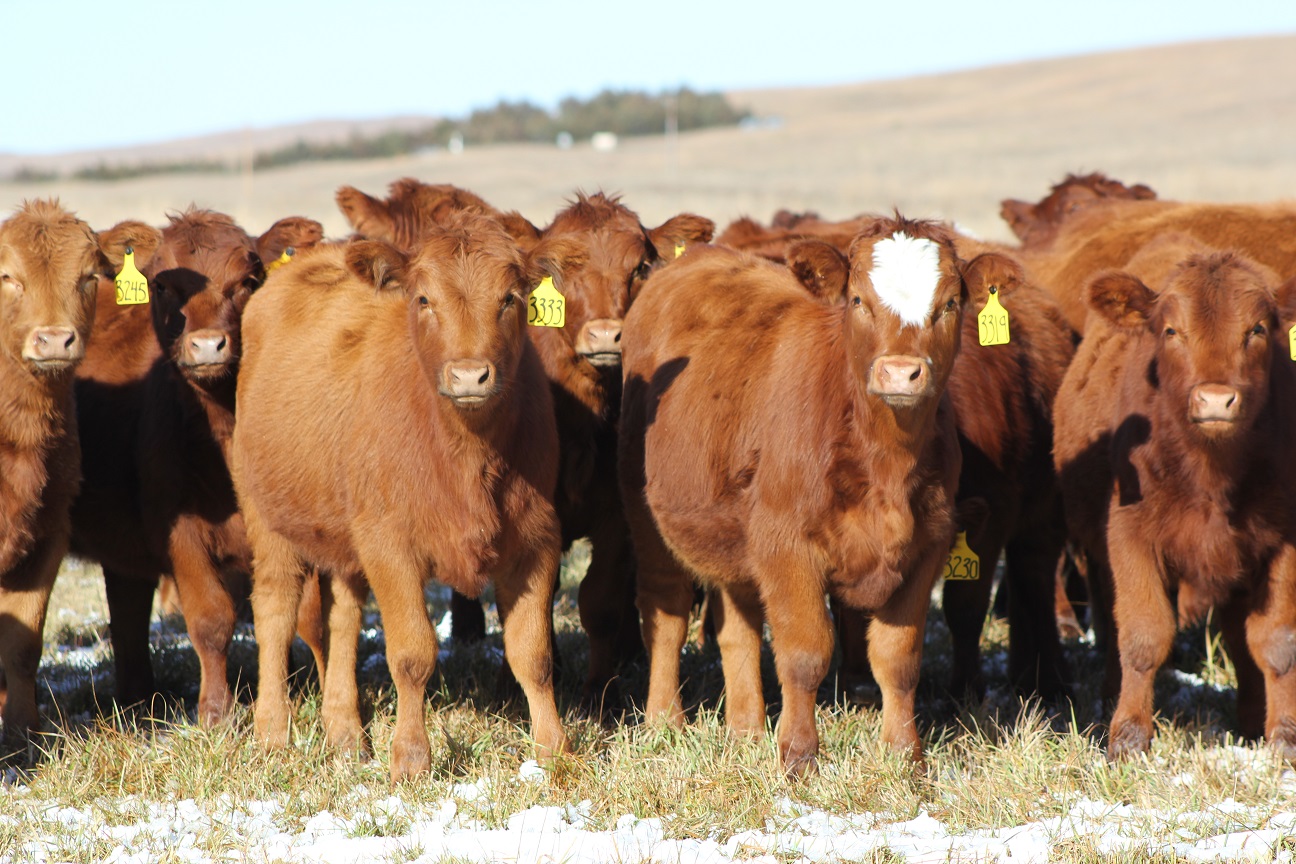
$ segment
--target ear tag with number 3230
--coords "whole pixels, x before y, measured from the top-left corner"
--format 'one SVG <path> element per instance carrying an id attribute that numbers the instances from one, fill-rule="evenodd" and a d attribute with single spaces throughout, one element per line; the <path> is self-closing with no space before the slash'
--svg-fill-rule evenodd
<path id="1" fill-rule="evenodd" d="M 983 346 L 1003 345 L 1009 343 L 1009 318 L 1007 310 L 1002 306 L 998 298 L 998 288 L 990 285 L 988 301 L 978 316 L 979 344 Z"/>
<path id="2" fill-rule="evenodd" d="M 1293 325 L 1293 327 L 1289 329 L 1289 339 L 1290 355 L 1292 360 L 1296 362 L 1296 325 Z"/>
<path id="3" fill-rule="evenodd" d="M 116 294 L 116 304 L 121 305 L 149 304 L 149 292 L 147 280 L 137 268 L 134 262 L 133 247 L 127 247 L 124 257 L 123 268 L 115 278 Z"/>
<path id="4" fill-rule="evenodd" d="M 530 294 L 528 301 L 527 323 L 532 326 L 562 328 L 565 322 L 565 297 L 554 287 L 552 277 L 546 276 Z"/>
<path id="5" fill-rule="evenodd" d="M 946 561 L 943 576 L 947 581 L 975 581 L 980 579 L 980 563 L 979 556 L 968 546 L 965 531 L 960 531 Z"/>

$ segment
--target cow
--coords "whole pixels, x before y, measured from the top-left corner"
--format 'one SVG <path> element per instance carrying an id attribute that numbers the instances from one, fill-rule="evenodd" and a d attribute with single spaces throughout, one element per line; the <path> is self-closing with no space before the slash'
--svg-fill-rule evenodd
<path id="1" fill-rule="evenodd" d="M 274 262 L 288 248 L 305 248 L 321 239 L 320 223 L 294 216 L 280 221 L 259 238 L 252 238 L 227 215 L 193 208 L 173 216 L 151 247 L 136 245 L 136 262 L 150 283 L 149 304 L 117 305 L 111 284 L 101 285 L 97 318 L 89 352 L 78 372 L 76 387 L 85 481 L 72 509 L 72 550 L 81 557 L 102 563 L 109 609 L 119 703 L 128 706 L 150 699 L 155 689 L 149 654 L 149 626 L 155 589 L 161 576 L 174 577 L 185 623 L 200 664 L 198 722 L 208 726 L 225 717 L 234 702 L 225 667 L 240 605 L 246 602 L 251 558 L 229 475 L 228 459 L 240 349 L 240 318 L 244 304 L 265 277 L 262 255 Z M 302 634 L 320 658 L 319 635 L 307 605 Z"/>
<path id="2" fill-rule="evenodd" d="M 1296 206 L 1291 201 L 1253 204 L 1224 204 L 1157 200 L 1114 200 L 1086 208 L 1060 226 L 1054 240 L 1044 249 L 1022 249 L 1021 258 L 1032 280 L 1049 290 L 1062 308 L 1074 330 L 1083 334 L 1088 310 L 1085 300 L 1087 285 L 1099 272 L 1112 269 L 1123 270 L 1139 251 L 1159 236 L 1174 233 L 1186 235 L 1211 248 L 1239 250 L 1257 263 L 1284 275 L 1296 273 Z"/>
<path id="3" fill-rule="evenodd" d="M 1098 172 L 1083 175 L 1069 174 L 1064 180 L 1051 187 L 1050 193 L 1038 202 L 1032 203 L 1014 199 L 1002 199 L 1000 214 L 1024 247 L 1030 249 L 1046 248 L 1052 243 L 1061 227 L 1078 213 L 1109 201 L 1157 199 L 1155 191 L 1141 183 L 1130 186 Z"/>
<path id="4" fill-rule="evenodd" d="M 41 654 L 43 628 L 49 594 L 69 544 L 69 509 L 81 479 L 73 388 L 74 369 L 83 361 L 93 324 L 99 280 L 120 267 L 126 244 L 146 245 L 153 230 L 136 223 L 122 223 L 100 236 L 54 200 L 27 201 L 0 225 L 0 465 L 0 697 L 5 740 L 20 741 L 39 728 L 35 678 Z"/>
<path id="5" fill-rule="evenodd" d="M 560 444 L 560 469 L 555 501 L 562 527 L 564 548 L 584 536 L 592 542 L 591 564 L 579 588 L 578 603 L 582 624 L 590 640 L 589 663 L 580 701 L 585 709 L 605 716 L 621 699 L 614 678 L 619 663 L 642 651 L 634 602 L 633 562 L 615 474 L 616 426 L 621 400 L 621 321 L 649 274 L 674 260 L 678 249 L 711 239 L 715 223 L 690 213 L 681 213 L 650 229 L 616 195 L 578 192 L 543 231 L 530 237 L 520 216 L 502 213 L 471 194 L 452 186 L 427 186 L 407 179 L 394 183 L 385 202 L 345 186 L 338 192 L 338 203 L 357 232 L 408 249 L 413 240 L 457 208 L 486 213 L 504 224 L 509 233 L 526 244 L 557 238 L 582 250 L 581 260 L 564 272 L 565 322 L 563 326 L 527 328 L 551 384 Z M 481 606 L 457 594 L 452 601 L 453 638 L 474 639 L 485 633 Z"/>
<path id="6" fill-rule="evenodd" d="M 980 638 L 991 597 L 991 575 L 1001 553 L 1005 553 L 1010 629 L 1009 676 L 1017 691 L 1055 701 L 1070 694 L 1070 673 L 1061 646 L 1053 608 L 1056 566 L 1065 543 L 1060 496 L 1051 458 L 1053 400 L 1074 351 L 1069 327 L 1052 297 L 1029 280 L 1009 249 L 955 234 L 956 250 L 964 260 L 994 252 L 1002 266 L 993 274 L 998 294 L 1010 314 L 1012 338 L 1007 345 L 979 345 L 977 315 L 965 316 L 963 341 L 948 384 L 963 454 L 958 496 L 960 502 L 984 501 L 985 507 L 967 527 L 968 544 L 983 562 L 983 579 L 945 582 L 942 603 L 954 646 L 949 691 L 956 696 L 982 697 L 985 685 L 980 666 Z M 727 236 L 773 260 L 785 261 L 801 283 L 823 302 L 837 306 L 846 302 L 849 240 L 872 217 L 865 215 L 838 222 L 784 218 L 791 228 L 764 228 L 752 219 L 729 226 L 719 240 Z M 838 676 L 845 696 L 858 700 L 872 690 L 860 625 L 854 623 L 842 632 L 843 662 Z M 987 299 L 983 296 L 974 311 L 980 311 Z"/>
<path id="7" fill-rule="evenodd" d="M 814 715 L 816 689 L 828 670 L 834 644 L 824 594 L 855 608 L 871 610 L 867 649 L 883 695 L 882 741 L 921 760 L 922 751 L 913 714 L 929 595 L 954 537 L 954 494 L 961 462 L 953 411 L 944 391 L 960 341 L 961 321 L 971 285 L 983 293 L 986 274 L 1004 262 L 993 254 L 966 264 L 956 256 L 952 233 L 940 225 L 895 216 L 864 227 L 849 250 L 849 302 L 831 307 L 810 296 L 787 268 L 727 248 L 699 246 L 649 279 L 624 321 L 624 393 L 619 439 L 619 477 L 638 562 L 638 603 L 651 666 L 646 715 L 680 724 L 679 661 L 696 578 L 718 592 L 717 637 L 725 675 L 727 726 L 738 733 L 759 734 L 766 724 L 759 669 L 761 620 L 768 622 L 783 699 L 778 735 L 782 765 L 791 776 L 814 768 L 819 741 Z"/>
<path id="8" fill-rule="evenodd" d="M 289 704 L 284 671 L 307 563 L 327 570 L 333 603 L 326 622 L 330 673 L 325 678 L 323 713 L 327 740 L 342 751 L 364 750 L 354 666 L 362 603 L 371 585 L 384 621 L 388 661 L 399 700 L 389 768 L 394 781 L 429 769 L 431 752 L 423 720 L 424 690 L 439 651 L 423 598 L 423 583 L 432 577 L 471 597 L 493 582 L 503 625 L 506 657 L 529 703 L 534 738 L 546 758 L 567 749 L 552 685 L 552 602 L 561 536 L 552 498 L 559 463 L 551 395 L 538 357 L 525 332 L 527 295 L 547 275 L 561 288 L 563 271 L 580 253 L 560 241 L 540 242 L 527 253 L 490 217 L 461 212 L 427 233 L 412 254 L 379 240 L 310 249 L 273 274 L 248 303 L 243 320 L 243 349 L 232 450 L 234 481 L 254 552 L 253 609 L 261 672 L 255 715 L 256 737 L 270 749 L 288 744 Z"/>
<path id="9" fill-rule="evenodd" d="M 1116 761 L 1147 750 L 1152 736 L 1153 678 L 1168 657 L 1176 630 L 1217 609 L 1225 642 L 1237 671 L 1239 724 L 1245 736 L 1264 734 L 1281 756 L 1296 757 L 1296 541 L 1296 462 L 1283 457 L 1296 430 L 1296 367 L 1288 355 L 1287 330 L 1296 318 L 1296 278 L 1280 285 L 1273 272 L 1235 251 L 1202 250 L 1189 253 L 1155 290 L 1132 274 L 1113 270 L 1099 273 L 1088 286 L 1089 317 L 1084 338 L 1055 402 L 1056 456 L 1072 532 L 1085 547 L 1092 584 L 1112 586 L 1115 638 L 1110 640 L 1106 695 L 1118 695 L 1108 738 L 1108 757 Z"/>

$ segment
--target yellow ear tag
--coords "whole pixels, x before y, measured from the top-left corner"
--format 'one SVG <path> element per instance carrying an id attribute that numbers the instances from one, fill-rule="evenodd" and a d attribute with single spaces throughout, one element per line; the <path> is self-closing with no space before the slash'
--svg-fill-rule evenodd
<path id="1" fill-rule="evenodd" d="M 267 277 L 278 268 L 286 264 L 291 262 L 292 258 L 295 254 L 295 249 L 292 247 L 287 247 L 282 253 L 280 257 L 265 267 Z"/>
<path id="2" fill-rule="evenodd" d="M 133 247 L 127 247 L 124 257 L 123 268 L 115 278 L 116 292 L 116 304 L 121 305 L 127 305 L 148 304 L 150 299 L 147 280 L 137 268 L 134 262 Z"/>
<path id="3" fill-rule="evenodd" d="M 554 287 L 552 277 L 545 276 L 529 296 L 528 305 L 527 323 L 532 326 L 562 328 L 565 322 L 565 297 Z"/>
<path id="4" fill-rule="evenodd" d="M 975 581 L 980 579 L 980 560 L 978 555 L 968 546 L 965 531 L 960 531 L 946 561 L 943 576 L 946 581 Z"/>
<path id="5" fill-rule="evenodd" d="M 985 306 L 978 315 L 979 343 L 983 346 L 1001 345 L 1009 343 L 1009 316 L 1007 311 L 1001 304 L 997 296 L 998 288 L 992 285 L 989 289 L 989 298 Z"/>
<path id="6" fill-rule="evenodd" d="M 1296 361 L 1296 325 L 1294 325 L 1289 331 L 1289 337 L 1290 355 L 1293 361 Z"/>
<path id="7" fill-rule="evenodd" d="M 685 249 L 685 244 L 679 243 L 674 246 L 674 257 L 678 258 L 684 253 Z"/>

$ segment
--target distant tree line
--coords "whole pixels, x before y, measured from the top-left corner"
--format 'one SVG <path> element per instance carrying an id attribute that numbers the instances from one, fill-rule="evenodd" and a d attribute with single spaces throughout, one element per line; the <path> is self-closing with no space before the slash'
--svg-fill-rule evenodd
<path id="1" fill-rule="evenodd" d="M 405 131 L 392 130 L 373 136 L 355 134 L 343 142 L 315 144 L 300 140 L 289 146 L 254 154 L 253 169 L 264 169 L 312 161 L 383 158 L 448 146 L 453 142 L 470 145 L 518 142 L 553 142 L 563 132 L 576 141 L 586 140 L 598 132 L 611 132 L 621 137 L 661 134 L 669 128 L 681 131 L 735 125 L 752 115 L 747 110 L 735 108 L 721 92 L 700 93 L 687 88 L 654 94 L 633 90 L 605 90 L 588 99 L 565 97 L 553 112 L 530 103 L 501 101 L 492 108 L 476 109 L 465 119 L 445 119 L 420 129 Z M 242 166 L 219 160 L 191 159 L 166 163 L 100 164 L 79 169 L 70 175 L 75 179 L 111 181 L 152 174 L 192 172 L 235 172 Z M 21 168 L 10 179 L 17 181 L 56 180 L 58 173 Z"/>

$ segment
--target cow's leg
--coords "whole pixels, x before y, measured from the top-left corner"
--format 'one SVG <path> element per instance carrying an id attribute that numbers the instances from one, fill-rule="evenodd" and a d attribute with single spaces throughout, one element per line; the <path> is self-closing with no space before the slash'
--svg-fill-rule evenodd
<path id="1" fill-rule="evenodd" d="M 322 714 L 328 743 L 342 752 L 361 754 L 366 750 L 359 710 L 359 697 L 356 678 L 357 647 L 362 621 L 363 604 L 368 595 L 368 584 L 362 573 L 327 575 L 329 598 L 325 635 L 326 669 L 330 674 L 324 674 Z"/>
<path id="2" fill-rule="evenodd" d="M 643 639 L 649 655 L 649 686 L 645 712 L 647 718 L 664 720 L 677 725 L 683 724 L 684 716 L 680 692 L 680 663 L 693 596 L 692 580 L 665 547 L 654 528 L 649 528 L 653 533 L 651 540 L 636 533 L 636 549 L 639 561 L 637 588 L 637 603 L 640 612 Z"/>
<path id="3" fill-rule="evenodd" d="M 923 754 L 915 719 L 915 695 L 918 682 L 927 613 L 935 580 L 949 550 L 937 545 L 922 556 L 911 573 L 887 602 L 875 612 L 868 631 L 868 649 L 871 662 L 882 696 L 882 742 L 921 761 Z"/>
<path id="4" fill-rule="evenodd" d="M 141 578 L 125 575 L 104 567 L 105 594 L 108 608 L 110 640 L 113 648 L 116 679 L 116 703 L 122 707 L 148 702 L 157 691 L 151 661 L 149 640 L 151 616 L 158 578 Z"/>
<path id="5" fill-rule="evenodd" d="M 1267 595 L 1262 605 L 1253 610 L 1246 623 L 1246 637 L 1252 656 L 1257 660 L 1264 677 L 1265 707 L 1264 735 L 1271 746 L 1287 761 L 1296 761 L 1296 547 L 1283 546 L 1270 564 Z"/>
<path id="6" fill-rule="evenodd" d="M 758 593 L 749 585 L 735 584 L 721 587 L 714 592 L 715 602 L 716 641 L 720 651 L 725 683 L 725 709 L 728 728 L 738 733 L 759 734 L 764 733 L 766 712 L 761 680 L 761 637 L 764 618 Z"/>
<path id="7" fill-rule="evenodd" d="M 1009 598 L 1010 649 L 1009 658 L 1009 675 L 1018 693 L 1035 694 L 1048 701 L 1067 698 L 1070 693 L 1070 672 L 1062 648 L 1056 611 L 1058 566 L 1065 543 L 1062 533 L 1045 526 L 1032 525 L 1008 540 L 1005 552 L 1006 578 L 1012 583 Z"/>
<path id="8" fill-rule="evenodd" d="M 236 621 L 234 601 L 227 590 L 204 542 L 200 528 L 192 520 L 181 517 L 173 526 L 168 542 L 172 570 L 187 630 L 200 664 L 200 687 L 196 718 L 202 726 L 211 726 L 225 717 L 233 705 L 233 696 L 227 680 L 227 660 Z"/>
<path id="9" fill-rule="evenodd" d="M 263 523 L 253 502 L 245 499 L 241 504 L 253 556 L 252 602 L 255 634 L 258 645 L 258 690 L 254 712 L 256 734 L 263 746 L 271 748 L 288 746 L 291 711 L 287 685 L 290 647 L 303 593 L 306 569 L 288 540 L 272 531 Z"/>
<path id="10" fill-rule="evenodd" d="M 589 638 L 589 657 L 587 674 L 582 690 L 582 703 L 597 716 L 604 716 L 608 708 L 618 706 L 620 696 L 615 685 L 618 664 L 635 651 L 639 630 L 634 604 L 635 585 L 629 548 L 628 528 L 618 506 L 615 512 L 604 513 L 591 530 L 591 556 L 589 568 L 579 587 L 578 604 L 582 626 Z"/>
<path id="11" fill-rule="evenodd" d="M 36 699 L 36 675 L 42 651 L 43 630 L 49 596 L 60 564 L 67 550 L 68 537 L 64 534 L 38 540 L 30 552 L 0 580 L 0 664 L 5 670 L 7 690 L 3 708 L 0 712 L 5 740 L 13 742 L 23 741 L 33 732 L 38 731 L 40 723 Z"/>
<path id="12" fill-rule="evenodd" d="M 968 538 L 968 545 L 980 557 L 980 578 L 976 580 L 945 581 L 942 587 L 942 606 L 951 637 L 953 662 L 949 690 L 956 699 L 970 698 L 979 700 L 985 696 L 985 683 L 980 664 L 980 642 L 991 600 L 994 572 L 1003 544 L 1003 525 L 992 515 L 988 523 Z M 1010 595 L 1017 589 L 1013 586 Z"/>
<path id="13" fill-rule="evenodd" d="M 486 615 L 480 599 L 468 597 L 456 591 L 452 591 L 450 602 L 451 622 L 451 640 L 457 644 L 469 644 L 479 642 L 486 636 Z"/>
<path id="14" fill-rule="evenodd" d="M 310 650 L 314 658 L 317 675 L 322 687 L 327 667 L 326 650 L 326 631 L 324 622 L 323 601 L 321 590 L 321 581 L 330 577 L 320 573 L 317 568 L 313 568 L 307 574 L 303 584 L 303 594 L 299 605 L 297 621 L 297 632 Z"/>
<path id="15" fill-rule="evenodd" d="M 876 704 L 876 693 L 877 684 L 868 657 L 868 631 L 870 616 L 867 612 L 849 607 L 835 599 L 829 603 L 842 660 L 838 670 L 839 688 L 847 700 L 855 705 Z"/>
<path id="16" fill-rule="evenodd" d="M 509 665 L 528 702 L 533 734 L 541 758 L 549 759 L 568 750 L 567 740 L 557 712 L 553 684 L 553 597 L 560 554 L 555 544 L 536 551 L 502 574 L 496 582 L 496 600 L 501 618 L 506 656 Z"/>
<path id="17" fill-rule="evenodd" d="M 1235 599 L 1225 604 L 1220 610 L 1220 627 L 1230 659 L 1233 664 L 1237 679 L 1236 701 L 1240 732 L 1248 738 L 1259 738 L 1265 731 L 1265 686 L 1263 673 L 1252 656 L 1251 649 L 1247 643 L 1247 619 L 1251 610 L 1246 602 Z"/>
<path id="18" fill-rule="evenodd" d="M 423 592 L 422 572 L 415 561 L 403 553 L 408 544 L 397 538 L 384 537 L 379 530 L 368 530 L 359 525 L 356 533 L 364 537 L 364 545 L 358 549 L 361 566 L 374 593 L 381 615 L 386 636 L 388 665 L 397 691 L 396 722 L 391 748 L 390 773 L 393 781 L 411 777 L 430 770 L 430 745 L 424 718 L 426 684 L 434 670 L 439 649 L 436 633 L 429 618 Z M 335 646 L 344 634 L 330 633 L 329 680 L 346 673 L 338 664 Z"/>
<path id="19" fill-rule="evenodd" d="M 1120 666 L 1120 686 L 1117 704 L 1112 717 L 1107 757 L 1114 761 L 1149 749 L 1153 728 L 1153 688 L 1155 675 L 1168 658 L 1176 628 L 1175 612 L 1165 589 L 1160 564 L 1154 553 L 1131 519 L 1123 519 L 1121 512 L 1114 512 L 1109 521 L 1109 544 L 1114 592 L 1114 619 Z"/>
<path id="20" fill-rule="evenodd" d="M 760 586 L 770 629 L 774 658 L 782 692 L 782 707 L 778 723 L 778 739 L 783 768 L 790 777 L 817 770 L 818 737 L 815 712 L 816 693 L 831 664 L 833 637 L 823 583 L 806 569 L 804 562 L 782 556 L 773 556 L 763 562 L 755 575 Z"/>

